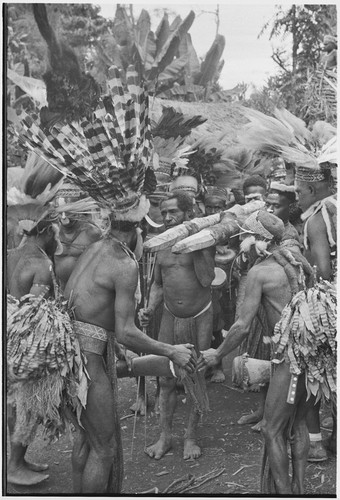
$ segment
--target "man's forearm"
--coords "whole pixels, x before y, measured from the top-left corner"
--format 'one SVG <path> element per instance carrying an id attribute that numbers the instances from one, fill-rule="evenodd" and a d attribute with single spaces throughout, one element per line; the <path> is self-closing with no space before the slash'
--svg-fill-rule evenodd
<path id="1" fill-rule="evenodd" d="M 140 353 L 149 354 L 154 354 L 167 357 L 171 359 L 173 355 L 174 351 L 174 347 L 172 345 L 157 341 L 153 340 L 137 328 L 133 331 L 128 331 L 117 341 L 123 344 L 130 349 Z"/>
<path id="2" fill-rule="evenodd" d="M 242 343 L 242 342 L 247 336 L 249 332 L 249 328 L 246 328 L 241 322 L 237 321 L 231 328 L 228 333 L 222 344 L 218 348 L 216 352 L 216 357 L 217 355 L 219 361 L 225 356 L 231 352 Z"/>

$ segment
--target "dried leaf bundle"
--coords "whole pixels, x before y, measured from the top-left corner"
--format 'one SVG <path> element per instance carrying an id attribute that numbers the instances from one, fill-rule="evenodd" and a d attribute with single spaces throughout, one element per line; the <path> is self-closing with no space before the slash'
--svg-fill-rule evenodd
<path id="1" fill-rule="evenodd" d="M 66 310 L 66 303 L 55 299 L 27 295 L 18 300 L 8 296 L 7 327 L 7 363 L 9 387 L 8 401 L 16 406 L 17 418 L 15 436 L 20 442 L 28 444 L 33 438 L 38 424 L 41 423 L 50 439 L 58 438 L 68 425 L 64 411 L 66 407 L 75 413 L 79 424 L 82 409 L 86 406 L 88 383 L 88 377 L 85 367 L 85 359 L 73 330 L 70 318 Z"/>

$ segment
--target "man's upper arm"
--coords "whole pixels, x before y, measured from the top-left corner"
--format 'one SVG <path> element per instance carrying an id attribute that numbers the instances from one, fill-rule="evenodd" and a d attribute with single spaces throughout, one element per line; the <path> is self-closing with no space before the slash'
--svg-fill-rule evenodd
<path id="1" fill-rule="evenodd" d="M 127 326 L 128 327 L 135 327 L 134 319 L 135 317 L 135 293 L 138 281 L 138 270 L 134 261 L 130 259 L 119 266 L 114 276 L 115 298 L 115 303 L 114 307 L 115 313 L 115 331 L 119 342 L 123 341 L 122 336 Z"/>
<path id="2" fill-rule="evenodd" d="M 330 249 L 327 233 L 326 226 L 322 218 L 321 214 L 317 214 L 308 221 L 307 234 L 310 246 L 310 250 L 313 262 L 317 266 L 318 274 L 323 278 L 328 280 L 331 276 Z"/>
<path id="3" fill-rule="evenodd" d="M 240 309 L 238 321 L 242 322 L 246 330 L 250 329 L 251 324 L 257 313 L 261 302 L 263 287 L 263 270 L 254 267 L 249 270 L 247 275 L 245 295 Z"/>

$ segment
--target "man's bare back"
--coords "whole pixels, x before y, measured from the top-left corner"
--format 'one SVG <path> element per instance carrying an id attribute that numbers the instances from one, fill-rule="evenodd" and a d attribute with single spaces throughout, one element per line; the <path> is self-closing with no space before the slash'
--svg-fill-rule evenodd
<path id="1" fill-rule="evenodd" d="M 262 297 L 261 301 L 266 313 L 269 328 L 272 333 L 275 325 L 280 319 L 282 310 L 289 301 L 291 297 L 291 291 L 287 277 L 282 266 L 275 261 L 274 257 L 269 257 L 269 258 L 253 267 L 248 273 L 252 273 L 262 280 Z"/>
<path id="2" fill-rule="evenodd" d="M 27 244 L 22 247 L 10 250 L 7 256 L 7 284 L 10 294 L 17 298 L 19 298 L 31 292 L 33 286 L 37 287 L 41 286 L 52 287 L 51 261 L 38 246 Z"/>

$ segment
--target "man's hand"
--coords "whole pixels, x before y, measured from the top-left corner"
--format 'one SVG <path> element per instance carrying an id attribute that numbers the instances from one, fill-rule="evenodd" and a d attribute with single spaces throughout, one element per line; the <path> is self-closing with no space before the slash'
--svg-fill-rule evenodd
<path id="1" fill-rule="evenodd" d="M 179 344 L 173 346 L 174 350 L 172 356 L 171 354 L 170 358 L 172 362 L 182 368 L 186 369 L 190 373 L 194 373 L 196 366 L 194 359 L 193 354 L 194 345 L 187 343 L 189 344 Z"/>
<path id="2" fill-rule="evenodd" d="M 197 365 L 197 369 L 200 370 L 205 369 L 203 368 L 213 367 L 219 364 L 219 360 L 216 355 L 217 351 L 216 349 L 211 348 L 209 349 L 201 352 L 201 355 L 198 361 Z"/>
<path id="3" fill-rule="evenodd" d="M 150 308 L 142 308 L 144 309 L 140 309 L 138 313 L 138 317 L 140 324 L 143 328 L 148 327 L 153 316 L 154 311 Z"/>

